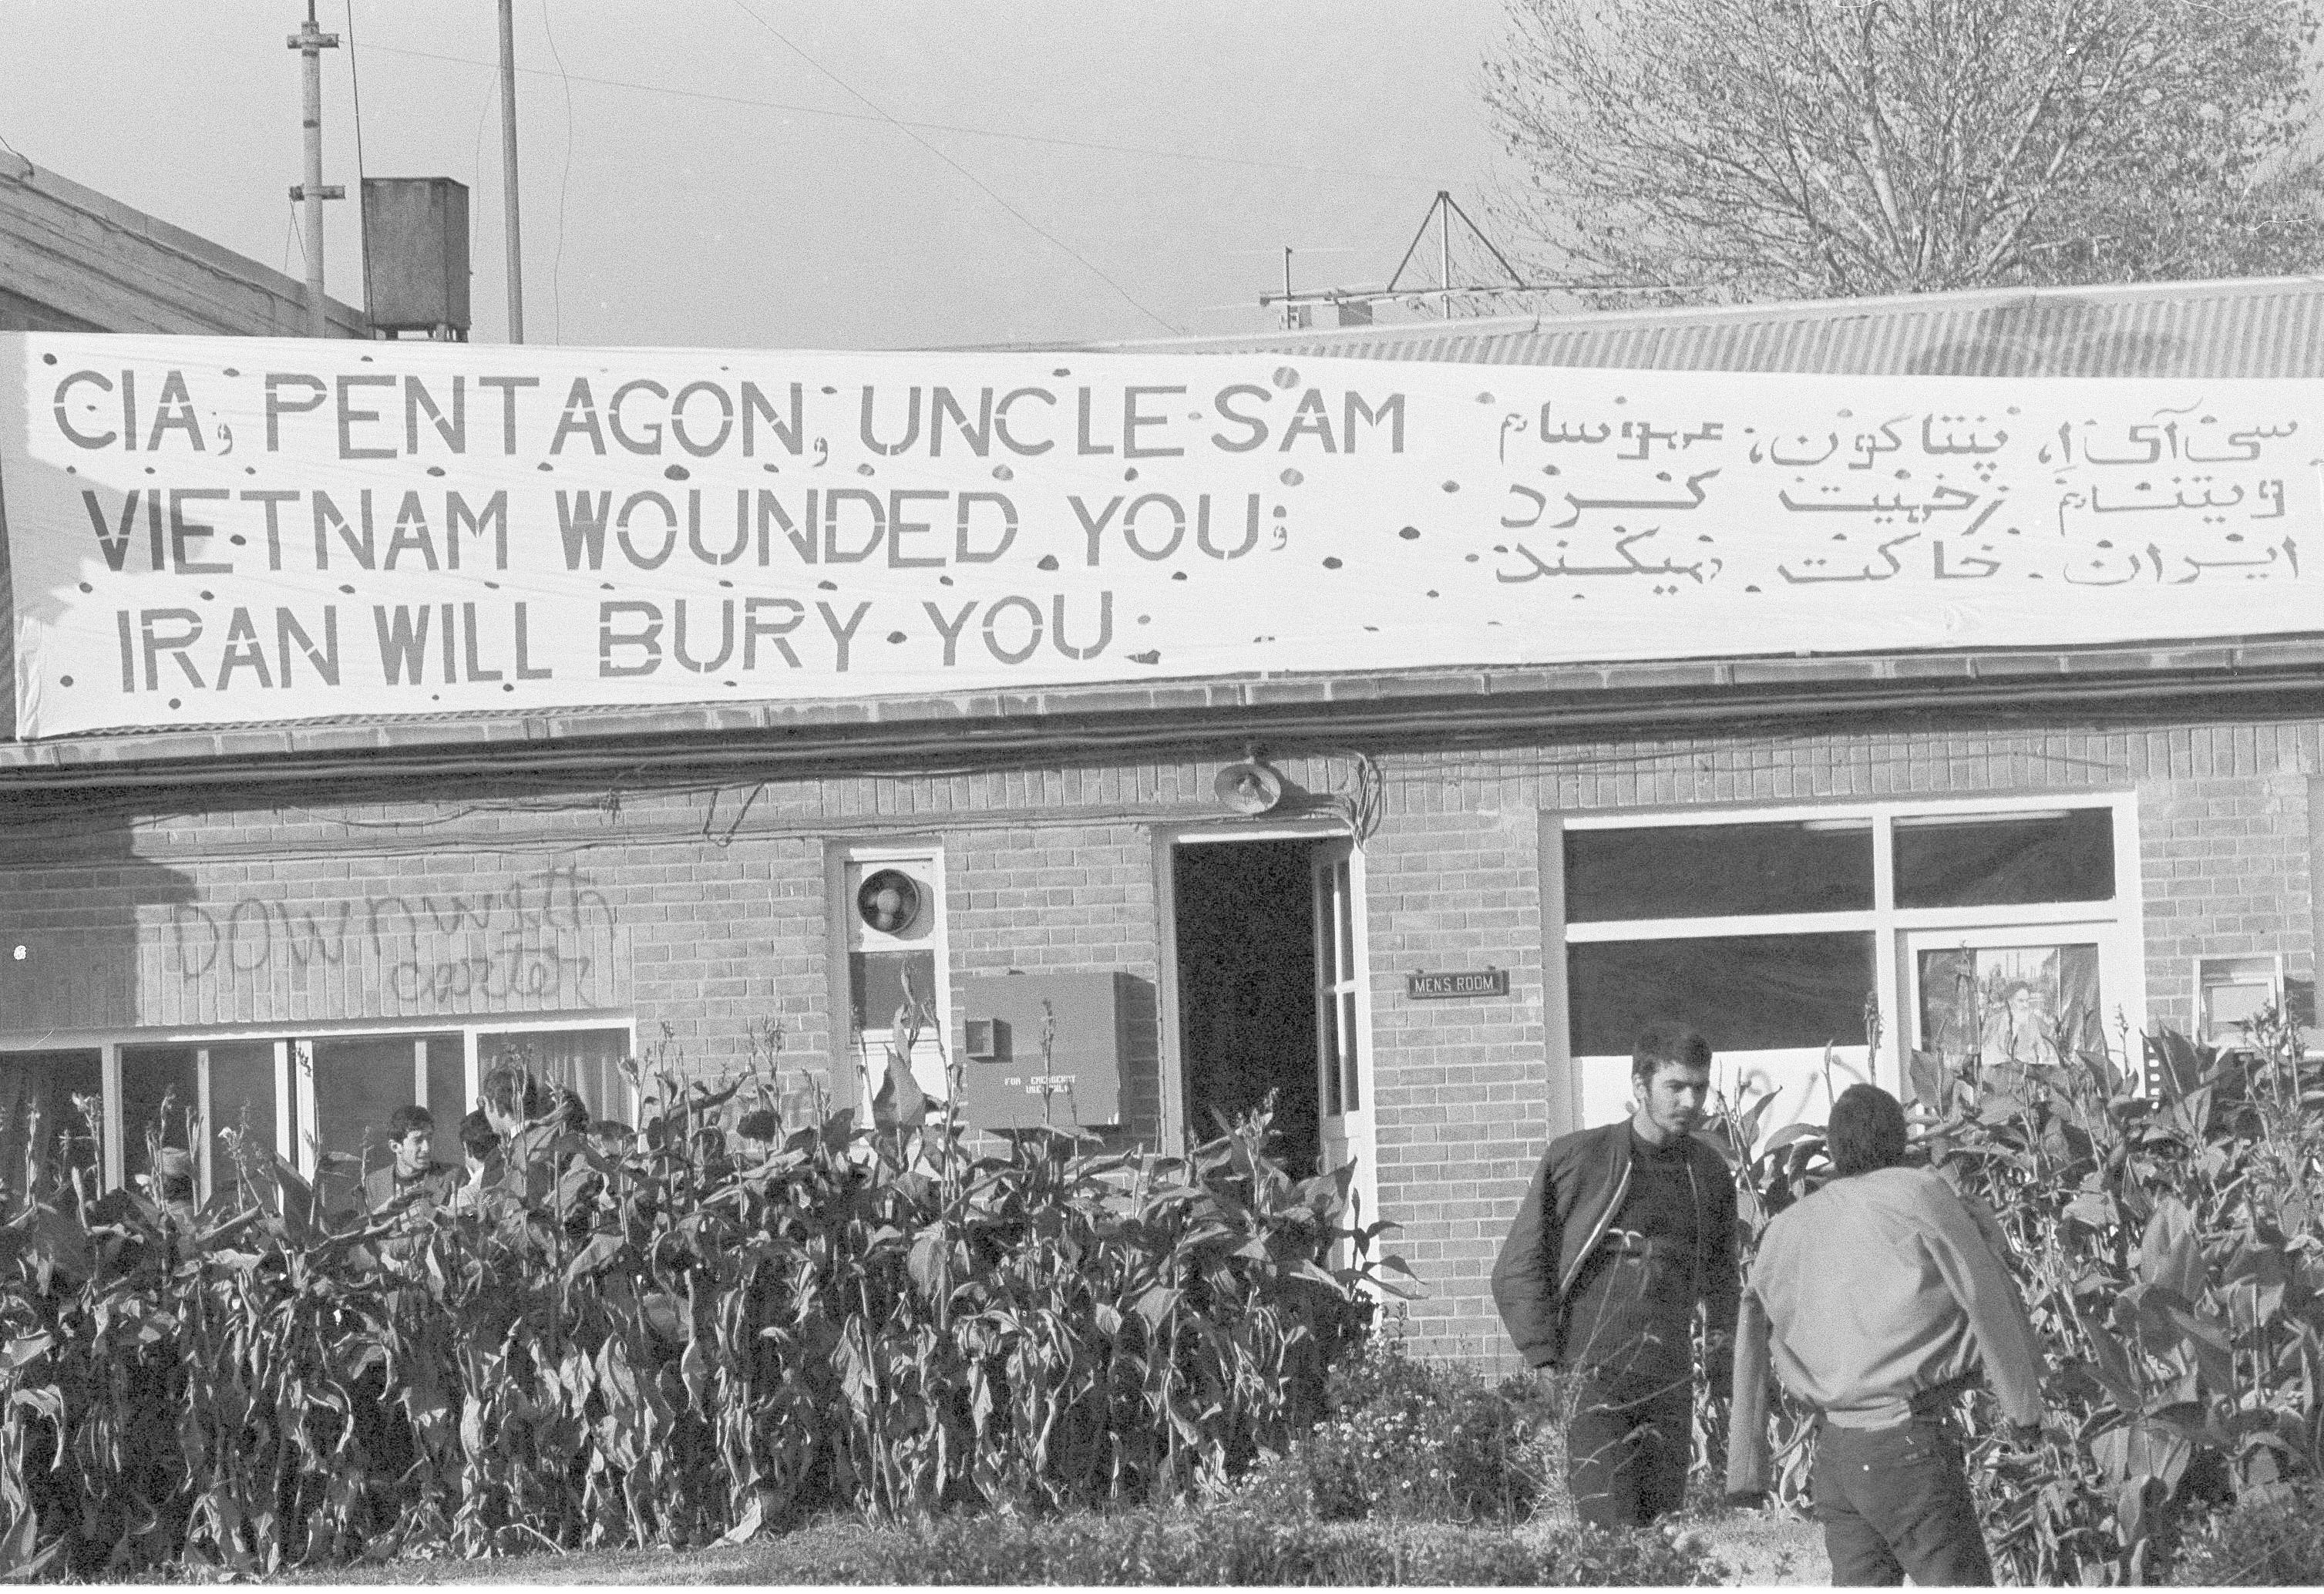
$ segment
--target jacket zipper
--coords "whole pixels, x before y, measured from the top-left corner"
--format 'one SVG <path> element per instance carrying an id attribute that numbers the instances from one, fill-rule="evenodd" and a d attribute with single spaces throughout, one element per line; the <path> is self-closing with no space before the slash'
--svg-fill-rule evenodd
<path id="1" fill-rule="evenodd" d="M 1622 1171 L 1612 1194 L 1599 1216 L 1585 1245 L 1576 1253 L 1572 1265 L 1560 1279 L 1557 1294 L 1561 1301 L 1572 1287 L 1583 1266 L 1619 1211 L 1630 1180 L 1633 1166 L 1629 1146 L 1626 1144 L 1622 1147 L 1623 1161 Z"/>

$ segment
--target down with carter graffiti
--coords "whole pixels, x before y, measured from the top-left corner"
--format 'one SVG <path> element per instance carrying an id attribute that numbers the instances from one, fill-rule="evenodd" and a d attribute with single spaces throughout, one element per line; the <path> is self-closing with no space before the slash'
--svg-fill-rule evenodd
<path id="1" fill-rule="evenodd" d="M 1269 673 L 2160 639 L 2311 629 L 2304 568 L 2320 505 L 2310 383 L 1736 375 L 1195 355 L 859 355 L 571 350 L 0 334 L 0 482 L 14 603 L 20 735 L 333 716 L 794 699 Z"/>

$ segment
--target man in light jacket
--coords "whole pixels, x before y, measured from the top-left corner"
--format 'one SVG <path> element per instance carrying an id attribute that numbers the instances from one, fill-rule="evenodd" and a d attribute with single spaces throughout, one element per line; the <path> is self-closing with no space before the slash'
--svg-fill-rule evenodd
<path id="1" fill-rule="evenodd" d="M 1711 1054 L 1702 1036 L 1676 1025 L 1654 1025 L 1641 1034 L 1633 1055 L 1634 1112 L 1623 1121 L 1562 1137 L 1549 1145 L 1509 1231 L 1492 1275 L 1495 1301 L 1514 1343 L 1530 1365 L 1576 1371 L 1575 1410 L 1566 1431 L 1570 1489 L 1582 1520 L 1603 1526 L 1642 1526 L 1682 1504 L 1692 1450 L 1692 1329 L 1697 1304 L 1707 1306 L 1714 1351 L 1723 1346 L 1736 1320 L 1735 1187 L 1725 1160 L 1694 1133 L 1704 1110 Z M 1714 1386 L 1723 1382 L 1731 1360 L 1715 1352 L 1710 1361 Z"/>
<path id="2" fill-rule="evenodd" d="M 1990 1214 L 1957 1193 L 1937 1172 L 1907 1166 L 1904 1116 L 1896 1098 L 1871 1084 L 1856 1084 L 1834 1102 L 1826 1137 L 1834 1178 L 1773 1219 L 1763 1233 L 1748 1286 L 1768 1317 L 1771 1360 L 1785 1388 L 1820 1411 L 1812 1489 L 1837 1586 L 1951 1585 L 1990 1585 L 1992 1570 L 1969 1491 L 1961 1447 L 1944 1413 L 1980 1368 L 2017 1433 L 2038 1432 L 2043 1414 L 2041 1351 L 2025 1309 L 2002 1259 L 2002 1237 Z"/>

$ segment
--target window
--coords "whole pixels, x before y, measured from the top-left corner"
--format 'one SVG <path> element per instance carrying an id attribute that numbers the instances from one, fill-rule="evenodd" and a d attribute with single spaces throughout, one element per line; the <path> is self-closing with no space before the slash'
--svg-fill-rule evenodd
<path id="1" fill-rule="evenodd" d="M 553 1087 L 571 1090 L 580 1098 L 593 1119 L 613 1119 L 630 1122 L 633 1117 L 631 1086 L 620 1065 L 631 1054 L 629 1029 L 625 1027 L 543 1031 L 511 1030 L 484 1033 L 479 1037 L 479 1079 L 503 1062 L 521 1064 Z"/>
<path id="2" fill-rule="evenodd" d="M 862 845 L 847 848 L 838 858 L 834 919 L 844 954 L 849 1055 L 844 1064 L 857 1075 L 864 1104 L 874 1102 L 888 1079 L 890 1050 L 908 1055 L 912 1080 L 928 1099 L 949 1095 L 946 1064 L 951 1004 L 942 855 L 933 848 Z"/>
<path id="3" fill-rule="evenodd" d="M 619 1064 L 632 1051 L 632 1026 L 607 1017 L 526 1016 L 447 1026 L 306 1026 L 274 1032 L 100 1036 L 76 1048 L 17 1047 L 0 1037 L 0 1191 L 19 1197 L 29 1168 L 43 1181 L 80 1171 L 95 1186 L 147 1178 L 158 1148 L 192 1151 L 204 1196 L 232 1180 L 236 1156 L 267 1161 L 279 1155 L 307 1178 L 327 1170 L 326 1199 L 345 1200 L 353 1175 L 383 1164 L 387 1119 L 400 1105 L 421 1104 L 435 1117 L 437 1160 L 456 1160 L 457 1123 L 474 1103 L 483 1073 L 499 1060 L 522 1060 L 549 1083 L 576 1090 L 594 1117 L 633 1119 L 632 1092 Z M 75 1098 L 100 1102 L 96 1129 L 85 1128 Z"/>
<path id="4" fill-rule="evenodd" d="M 5 1193 L 11 1210 L 26 1194 L 28 1180 L 48 1189 L 70 1184 L 76 1176 L 95 1182 L 100 1164 L 102 1126 L 88 1123 L 77 1101 L 99 1096 L 102 1085 L 102 1054 L 95 1049 L 44 1049 L 0 1055 L 0 1190 Z"/>
<path id="5" fill-rule="evenodd" d="M 1568 1039 L 1582 1123 L 1609 1122 L 1628 1110 L 1628 1053 L 1638 1029 L 1658 1017 L 1692 1023 L 1718 1053 L 1715 1083 L 1730 1096 L 1773 1088 L 1786 1094 L 1768 1122 L 1823 1116 L 1831 1092 L 1868 1076 L 1903 1092 L 1904 1058 L 1914 1047 L 2020 1067 L 2108 1042 L 2115 1013 L 2138 1014 L 2143 1005 L 2131 797 L 1879 804 L 1713 817 L 1700 815 L 1571 818 L 1563 833 Z M 1839 1064 L 1826 1079 L 1827 1049 Z"/>

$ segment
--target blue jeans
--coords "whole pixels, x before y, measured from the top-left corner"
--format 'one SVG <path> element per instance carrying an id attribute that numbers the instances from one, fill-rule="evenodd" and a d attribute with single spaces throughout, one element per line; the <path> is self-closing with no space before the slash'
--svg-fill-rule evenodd
<path id="1" fill-rule="evenodd" d="M 1892 1426 L 1865 1431 L 1820 1422 L 1812 1485 L 1816 1516 L 1823 1525 L 1834 1586 L 1896 1586 L 1909 1574 L 1917 1586 L 1991 1586 L 1994 1577 L 1967 1482 L 1963 1453 L 1949 1425 L 1938 1416 L 1917 1416 Z"/>

